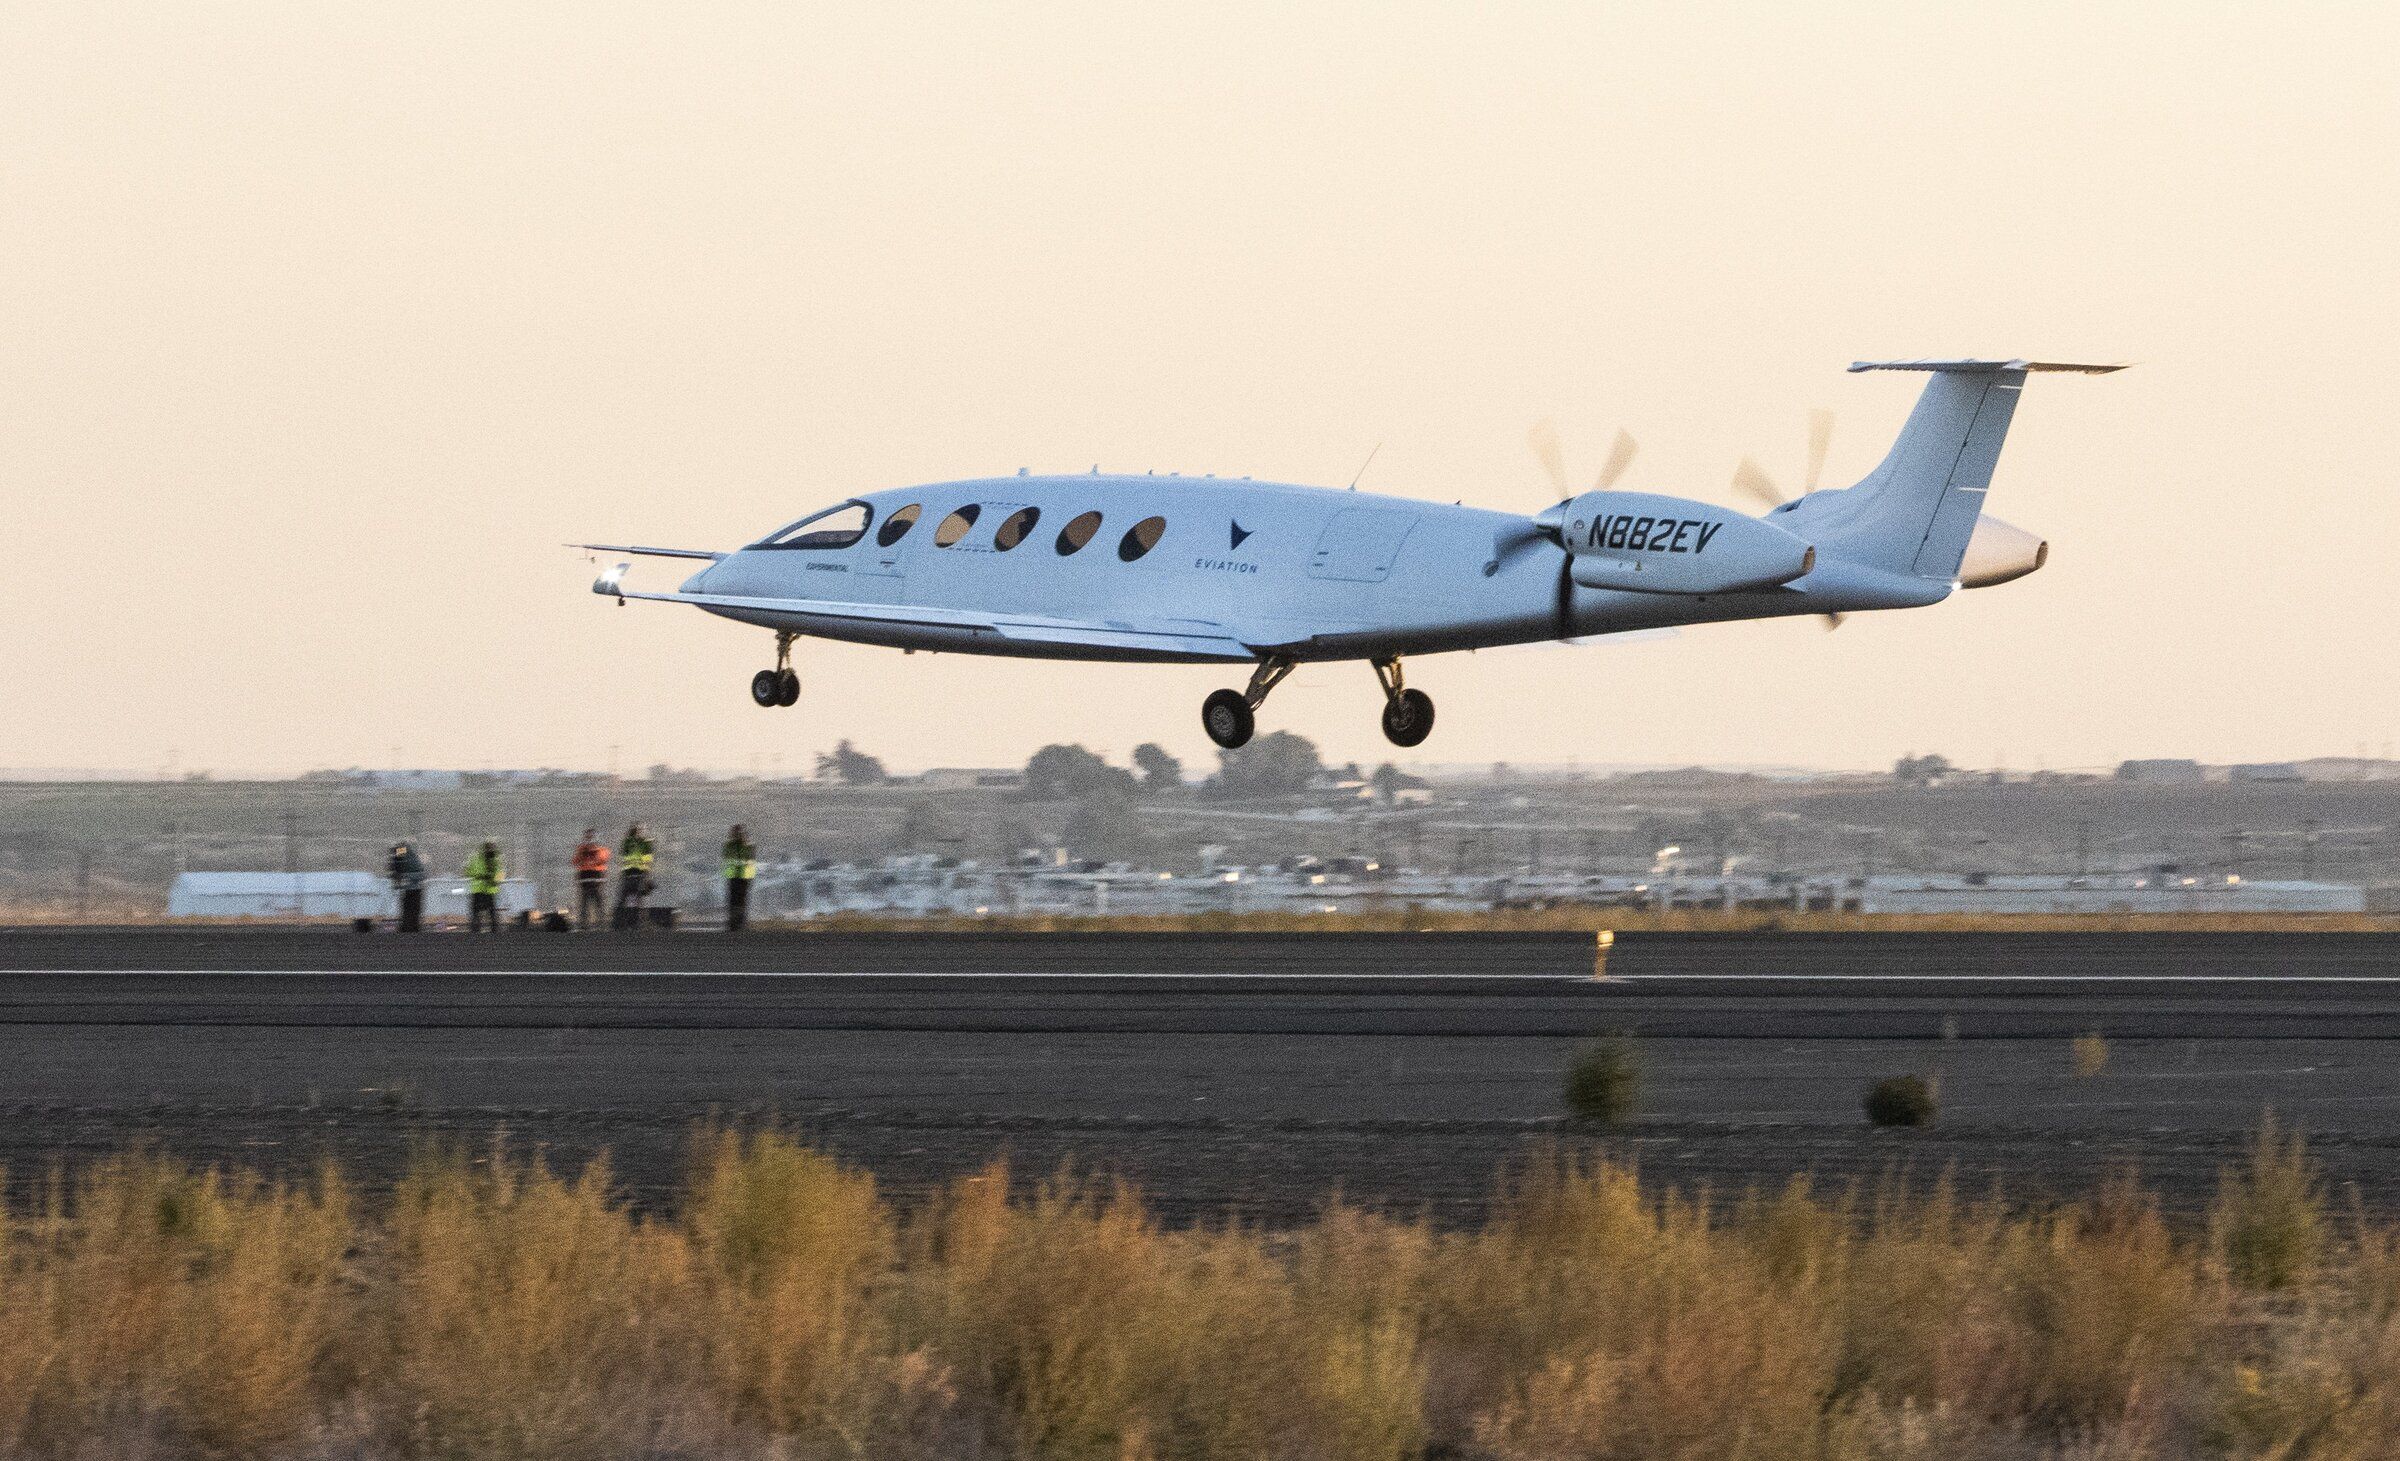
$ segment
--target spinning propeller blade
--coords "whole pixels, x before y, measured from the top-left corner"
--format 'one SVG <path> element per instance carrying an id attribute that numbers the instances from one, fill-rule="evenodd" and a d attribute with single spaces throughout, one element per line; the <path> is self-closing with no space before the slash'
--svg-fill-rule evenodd
<path id="1" fill-rule="evenodd" d="M 1630 466 L 1638 450 L 1638 444 L 1628 432 L 1620 428 L 1613 440 L 1610 453 L 1597 479 L 1593 490 L 1604 491 L 1613 486 Z"/>
<path id="2" fill-rule="evenodd" d="M 1730 485 L 1738 492 L 1764 503 L 1770 509 L 1781 505 L 1786 499 L 1771 478 L 1750 458 L 1744 457 L 1737 466 Z"/>
<path id="3" fill-rule="evenodd" d="M 1834 413 L 1830 409 L 1818 408 L 1811 411 L 1807 470 L 1803 486 L 1803 495 L 1817 491 L 1835 423 Z"/>
<path id="4" fill-rule="evenodd" d="M 1528 433 L 1528 442 L 1544 469 L 1560 498 L 1571 496 L 1561 443 L 1554 421 L 1546 418 L 1535 424 Z"/>

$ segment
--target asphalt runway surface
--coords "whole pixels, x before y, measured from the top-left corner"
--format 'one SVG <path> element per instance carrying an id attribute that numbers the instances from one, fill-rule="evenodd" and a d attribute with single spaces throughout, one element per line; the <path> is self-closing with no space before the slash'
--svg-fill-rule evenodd
<path id="1" fill-rule="evenodd" d="M 1173 1218 L 1295 1219 L 1333 1190 L 1382 1206 L 1471 1220 L 1500 1168 L 1555 1143 L 1608 1149 L 1666 1180 L 1727 1190 L 1807 1172 L 1822 1181 L 1955 1178 L 2038 1200 L 2135 1166 L 2177 1211 L 2196 1211 L 2267 1109 L 2308 1131 L 2331 1176 L 2377 1204 L 2400 1202 L 2400 940 L 2378 935 L 1622 935 L 1601 980 L 1590 935 L 914 935 L 366 936 L 308 930 L 0 930 L 0 1161 L 18 1180 L 140 1141 L 192 1158 L 294 1170 L 332 1153 L 378 1183 L 427 1139 L 483 1150 L 497 1135 L 569 1167 L 605 1150 L 636 1201 L 671 1201 L 693 1130 L 703 1123 L 786 1122 L 910 1194 L 1005 1154 L 1028 1177 L 1065 1166 L 1130 1175 Z M 1597 1138 L 1559 1124 L 1559 1078 L 1581 1041 L 1616 1030 L 1635 1037 L 1648 1071 L 1641 1119 Z M 1866 1083 L 1902 1071 L 1939 1075 L 1944 1117 L 1928 1132 L 1872 1132 L 1858 1114 Z M 2068 1040 L 2102 1032 L 2111 1056 L 2096 1078 L 2073 1075 Z"/>

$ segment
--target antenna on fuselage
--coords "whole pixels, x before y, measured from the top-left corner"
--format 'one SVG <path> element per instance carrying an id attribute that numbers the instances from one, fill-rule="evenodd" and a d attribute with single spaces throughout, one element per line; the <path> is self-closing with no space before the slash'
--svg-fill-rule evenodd
<path id="1" fill-rule="evenodd" d="M 1378 442 L 1370 451 L 1350 483 L 1348 490 L 1356 490 L 1366 471 L 1380 450 L 1381 442 Z"/>

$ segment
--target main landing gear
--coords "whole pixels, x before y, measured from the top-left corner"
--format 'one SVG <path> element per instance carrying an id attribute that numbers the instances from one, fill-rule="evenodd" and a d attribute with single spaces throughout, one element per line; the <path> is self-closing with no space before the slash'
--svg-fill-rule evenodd
<path id="1" fill-rule="evenodd" d="M 1401 747 L 1415 747 L 1427 739 L 1434 724 L 1435 712 L 1431 698 L 1422 691 L 1405 687 L 1399 658 L 1373 661 L 1373 667 L 1387 699 L 1381 718 L 1382 729 L 1388 740 Z"/>
<path id="2" fill-rule="evenodd" d="M 754 703 L 763 708 L 794 706 L 800 694 L 800 680 L 790 665 L 791 644 L 798 635 L 791 631 L 778 631 L 777 636 L 777 663 L 775 668 L 758 672 L 752 679 L 751 692 Z"/>
<path id="3" fill-rule="evenodd" d="M 1239 748 L 1251 739 L 1255 729 L 1255 712 L 1275 686 L 1292 671 L 1293 663 L 1288 657 L 1273 655 L 1261 660 L 1245 691 L 1221 689 L 1206 697 L 1202 711 L 1204 729 L 1214 743 L 1226 749 Z"/>
<path id="4" fill-rule="evenodd" d="M 1244 692 L 1221 688 L 1207 697 L 1202 708 L 1203 727 L 1213 742 L 1227 749 L 1239 748 L 1251 739 L 1255 729 L 1255 712 L 1270 692 L 1293 668 L 1292 660 L 1280 655 L 1262 659 Z M 1381 719 L 1383 732 L 1396 746 L 1415 747 L 1428 738 L 1436 716 L 1432 699 L 1422 691 L 1405 687 L 1397 656 L 1372 662 L 1386 699 Z"/>

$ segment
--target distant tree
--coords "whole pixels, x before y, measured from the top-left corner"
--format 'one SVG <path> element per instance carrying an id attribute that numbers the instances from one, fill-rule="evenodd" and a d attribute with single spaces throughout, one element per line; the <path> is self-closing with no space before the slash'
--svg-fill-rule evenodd
<path id="1" fill-rule="evenodd" d="M 1390 761 L 1378 765 L 1371 778 L 1371 785 L 1376 796 L 1388 806 L 1397 805 L 1397 794 L 1411 779 Z"/>
<path id="2" fill-rule="evenodd" d="M 1226 798 L 1268 797 L 1293 795 L 1307 790 L 1324 769 L 1317 748 L 1308 739 L 1287 731 L 1273 731 L 1242 747 L 1220 751 L 1220 768 L 1208 787 L 1213 795 Z"/>
<path id="3" fill-rule="evenodd" d="M 1925 756 L 1903 756 L 1895 764 L 1892 772 L 1894 780 L 1904 785 L 1918 787 L 1928 786 L 1951 774 L 1955 769 L 1945 756 L 1930 754 Z"/>
<path id="4" fill-rule="evenodd" d="M 1155 743 L 1144 743 L 1134 748 L 1133 762 L 1141 774 L 1143 789 L 1154 794 L 1179 790 L 1184 782 L 1181 762 Z"/>
<path id="5" fill-rule="evenodd" d="M 1027 761 L 1021 798 L 1030 801 L 1055 801 L 1113 792 L 1131 798 L 1135 783 L 1131 771 L 1109 765 L 1104 758 L 1078 744 L 1052 744 L 1041 748 Z"/>
<path id="6" fill-rule="evenodd" d="M 833 780 L 849 786 L 880 785 L 889 779 L 883 763 L 877 758 L 858 750 L 849 739 L 840 740 L 832 752 L 820 754 L 816 760 L 816 775 L 821 780 Z"/>
<path id="7" fill-rule="evenodd" d="M 1062 831 L 1062 840 L 1075 855 L 1091 858 L 1141 860 L 1149 851 L 1138 806 L 1128 785 L 1103 787 L 1079 798 Z"/>

